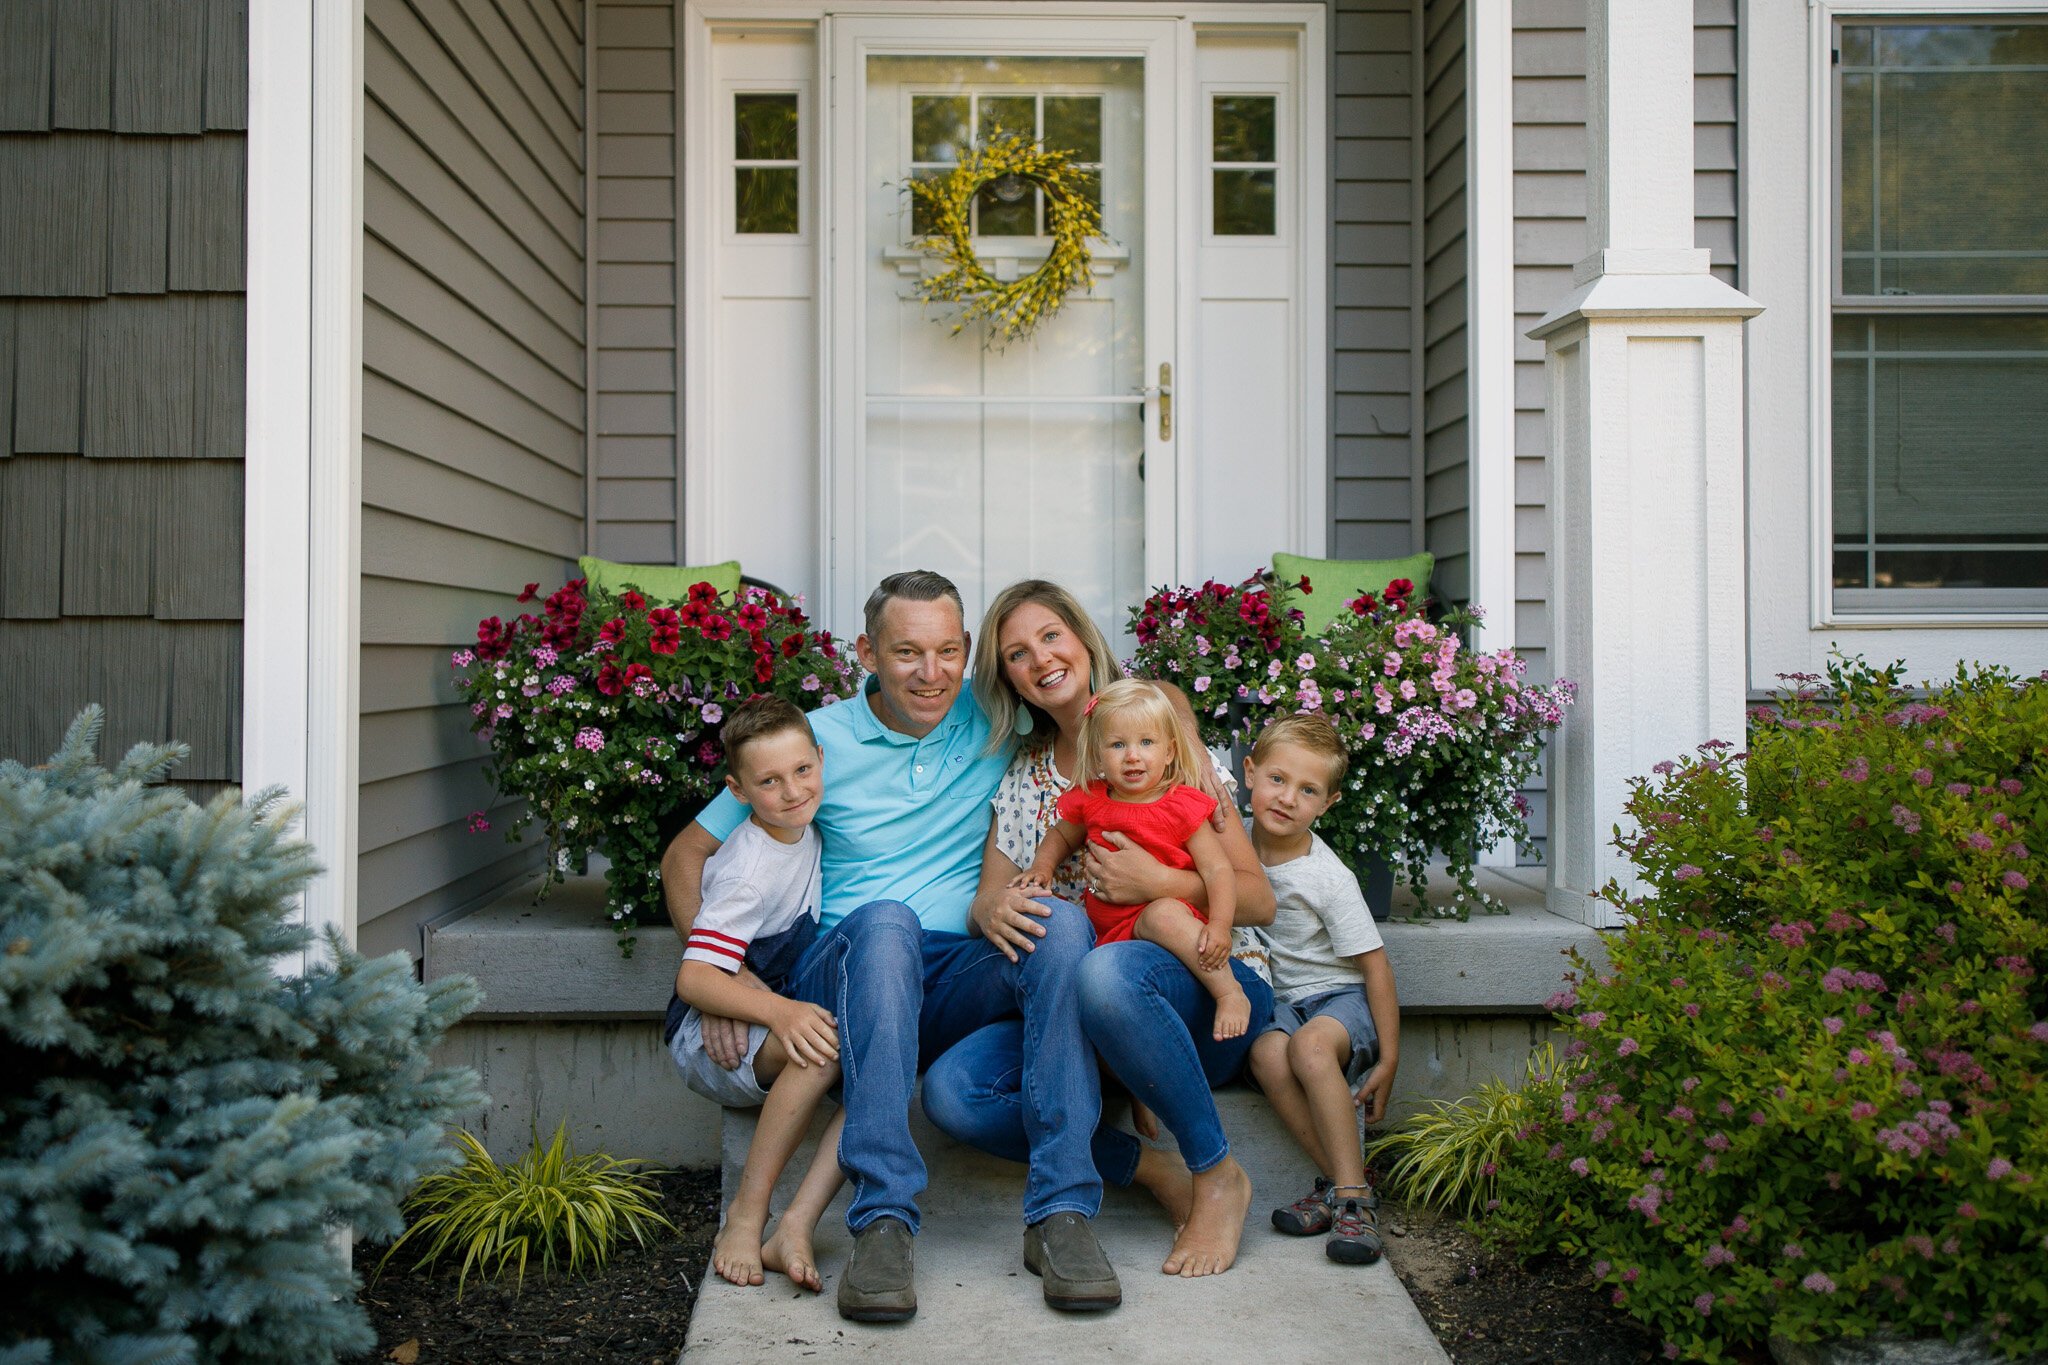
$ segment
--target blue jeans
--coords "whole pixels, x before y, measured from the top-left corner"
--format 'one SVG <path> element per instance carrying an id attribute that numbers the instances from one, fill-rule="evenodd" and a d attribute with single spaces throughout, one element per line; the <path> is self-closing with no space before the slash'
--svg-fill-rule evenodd
<path id="1" fill-rule="evenodd" d="M 954 1075 L 959 1069 L 943 1067 L 950 1054 L 1002 1019 L 1012 1021 L 1020 1055 L 1020 1121 L 1030 1166 L 1023 1198 L 1027 1223 L 1069 1210 L 1091 1218 L 1099 1208 L 1102 1190 L 1087 1143 L 1100 1118 L 1099 1081 L 1076 1008 L 1076 980 L 1094 935 L 1081 909 L 1053 900 L 1035 951 L 1014 965 L 986 939 L 924 929 L 908 906 L 886 901 L 863 905 L 820 936 L 799 962 L 789 985 L 792 995 L 832 1010 L 838 1023 L 845 1115 L 838 1162 L 854 1184 L 846 1225 L 856 1233 L 880 1216 L 894 1216 L 918 1230 L 917 1198 L 926 1187 L 927 1170 L 909 1131 L 908 1108 L 920 1064 Z M 925 1107 L 947 1105 L 927 1078 Z"/>
<path id="2" fill-rule="evenodd" d="M 1251 1001 L 1251 1019 L 1245 1035 L 1219 1043 L 1212 1039 L 1214 999 L 1172 955 L 1157 945 L 1134 940 L 1100 946 L 1086 957 L 1079 974 L 1080 1012 L 1086 1035 L 1113 1073 L 1171 1129 L 1191 1170 L 1207 1171 L 1229 1154 L 1211 1089 L 1234 1077 L 1272 1012 L 1272 989 L 1247 966 L 1233 961 L 1233 971 Z M 925 1110 L 934 1123 L 951 1136 L 994 1155 L 1020 1161 L 1030 1155 L 1022 1103 L 1022 1029 L 1014 1023 L 997 1023 L 981 1030 L 934 1063 L 925 1081 Z M 1103 1181 L 1126 1186 L 1134 1179 L 1141 1148 L 1138 1138 L 1101 1122 L 1091 1136 L 1091 1155 Z"/>

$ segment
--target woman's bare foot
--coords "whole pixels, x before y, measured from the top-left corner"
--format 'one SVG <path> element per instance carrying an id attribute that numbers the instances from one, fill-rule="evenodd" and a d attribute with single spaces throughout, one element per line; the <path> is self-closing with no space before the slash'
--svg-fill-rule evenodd
<path id="1" fill-rule="evenodd" d="M 1194 1197 L 1193 1177 L 1177 1152 L 1169 1152 L 1147 1147 L 1142 1150 L 1133 1181 L 1149 1192 L 1168 1213 L 1177 1234 L 1185 1227 L 1190 1216 Z"/>
<path id="2" fill-rule="evenodd" d="M 712 1264 L 717 1273 L 730 1282 L 742 1286 L 757 1286 L 764 1283 L 763 1267 L 762 1222 L 738 1216 L 729 1212 L 724 1226 L 715 1237 Z"/>
<path id="3" fill-rule="evenodd" d="M 1215 1007 L 1213 1036 L 1215 1040 L 1221 1041 L 1243 1035 L 1249 1025 L 1250 1003 L 1247 995 L 1240 989 L 1231 994 L 1217 998 Z"/>
<path id="4" fill-rule="evenodd" d="M 1193 1177 L 1193 1204 L 1189 1221 L 1179 1234 L 1162 1268 L 1163 1273 L 1191 1277 L 1221 1274 L 1233 1265 L 1253 1192 L 1249 1177 L 1233 1158 L 1227 1156 L 1218 1165 Z"/>
<path id="5" fill-rule="evenodd" d="M 809 1229 L 794 1225 L 793 1220 L 786 1214 L 778 1224 L 773 1235 L 762 1244 L 760 1250 L 761 1262 L 767 1269 L 783 1273 L 796 1283 L 815 1291 L 821 1290 L 821 1281 Z"/>

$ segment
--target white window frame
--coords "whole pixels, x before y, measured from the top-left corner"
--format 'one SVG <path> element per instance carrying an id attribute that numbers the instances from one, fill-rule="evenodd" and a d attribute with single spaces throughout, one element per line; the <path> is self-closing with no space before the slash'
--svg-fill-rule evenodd
<path id="1" fill-rule="evenodd" d="M 1746 344 L 1747 501 L 1746 556 L 1750 691 L 1761 696 L 1776 688 L 1781 673 L 1821 671 L 1832 649 L 1885 663 L 1902 658 L 1913 680 L 1945 678 L 1963 658 L 1999 664 L 2029 675 L 2048 667 L 2048 615 L 1939 612 L 1860 614 L 1834 612 L 1828 484 L 1833 249 L 1832 34 L 1840 19 L 1923 17 L 1936 20 L 2048 15 L 2048 0 L 1815 0 L 1809 5 L 1757 5 L 1746 8 L 1742 30 L 1740 288 L 1767 308 L 1748 324 Z M 1806 137 L 1786 133 L 1804 124 Z"/>
<path id="2" fill-rule="evenodd" d="M 1999 612 L 1959 609 L 1844 609 L 1837 606 L 1833 586 L 1832 425 L 1833 333 L 1839 264 L 1837 235 L 1839 152 L 1833 52 L 1840 25 L 1865 18 L 1878 21 L 1905 19 L 1956 22 L 2004 17 L 2048 18 L 2048 3 L 2043 0 L 1864 0 L 1860 3 L 1832 3 L 1821 0 L 1812 7 L 1810 55 L 1815 65 L 1809 131 L 1813 263 L 1809 321 L 1813 438 L 1810 467 L 1812 510 L 1810 572 L 1816 625 L 1835 628 L 1962 627 L 2012 625 L 2048 625 L 2048 608 Z"/>

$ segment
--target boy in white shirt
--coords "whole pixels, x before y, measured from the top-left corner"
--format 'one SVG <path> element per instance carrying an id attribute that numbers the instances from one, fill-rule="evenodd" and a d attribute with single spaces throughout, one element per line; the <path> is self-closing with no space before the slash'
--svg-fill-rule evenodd
<path id="1" fill-rule="evenodd" d="M 1384 1119 L 1398 1062 L 1399 1016 L 1394 981 L 1381 938 L 1355 877 L 1313 830 L 1313 823 L 1340 795 L 1349 757 L 1335 728 L 1321 716 L 1303 713 L 1279 719 L 1263 729 L 1245 765 L 1251 807 L 1250 836 L 1276 897 L 1276 914 L 1267 934 L 1275 999 L 1272 1021 L 1251 1048 L 1252 1075 L 1320 1172 L 1310 1195 L 1272 1213 L 1273 1226 L 1295 1236 L 1330 1232 L 1325 1254 L 1339 1263 L 1371 1264 L 1384 1250 L 1376 1225 L 1377 1198 L 1366 1184 L 1356 1112 L 1372 1123 Z"/>
<path id="2" fill-rule="evenodd" d="M 807 1131 L 817 1104 L 840 1079 L 837 1030 L 831 1012 L 780 993 L 816 933 L 820 911 L 820 841 L 811 824 L 823 793 L 822 754 L 803 712 L 785 700 L 762 696 L 737 707 L 720 731 L 728 762 L 727 788 L 751 812 L 702 869 L 702 904 L 693 922 L 664 1029 L 672 1054 L 688 1085 L 724 1106 L 763 1106 L 739 1187 L 714 1246 L 713 1265 L 735 1285 L 761 1285 L 765 1265 L 816 1291 L 821 1286 L 811 1241 L 818 1221 L 843 1179 L 836 1157 L 843 1112 L 834 1115 L 799 1191 L 768 1243 L 762 1241 L 773 1186 Z M 706 1056 L 701 1017 L 709 1013 L 749 1023 L 747 1051 L 738 1069 L 727 1071 Z M 737 977 L 742 966 L 751 970 L 765 990 Z"/>

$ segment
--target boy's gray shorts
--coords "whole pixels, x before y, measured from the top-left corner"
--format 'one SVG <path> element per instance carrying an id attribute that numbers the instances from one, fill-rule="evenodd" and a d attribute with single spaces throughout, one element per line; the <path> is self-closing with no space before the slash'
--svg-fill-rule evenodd
<path id="1" fill-rule="evenodd" d="M 1278 1031 L 1290 1037 L 1311 1018 L 1329 1017 L 1341 1022 L 1349 1033 L 1351 1052 L 1346 1068 L 1346 1083 L 1355 1087 L 1366 1072 L 1379 1058 L 1379 1042 L 1364 986 L 1350 986 L 1319 993 L 1291 1003 L 1276 1001 L 1267 1031 Z"/>
<path id="2" fill-rule="evenodd" d="M 759 1106 L 765 1101 L 766 1092 L 754 1076 L 756 1058 L 770 1031 L 760 1024 L 749 1024 L 746 1054 L 739 1068 L 728 1071 L 707 1056 L 704 1045 L 701 1012 L 691 1006 L 670 1043 L 671 1054 L 687 1084 L 698 1093 L 726 1107 L 747 1108 Z"/>

